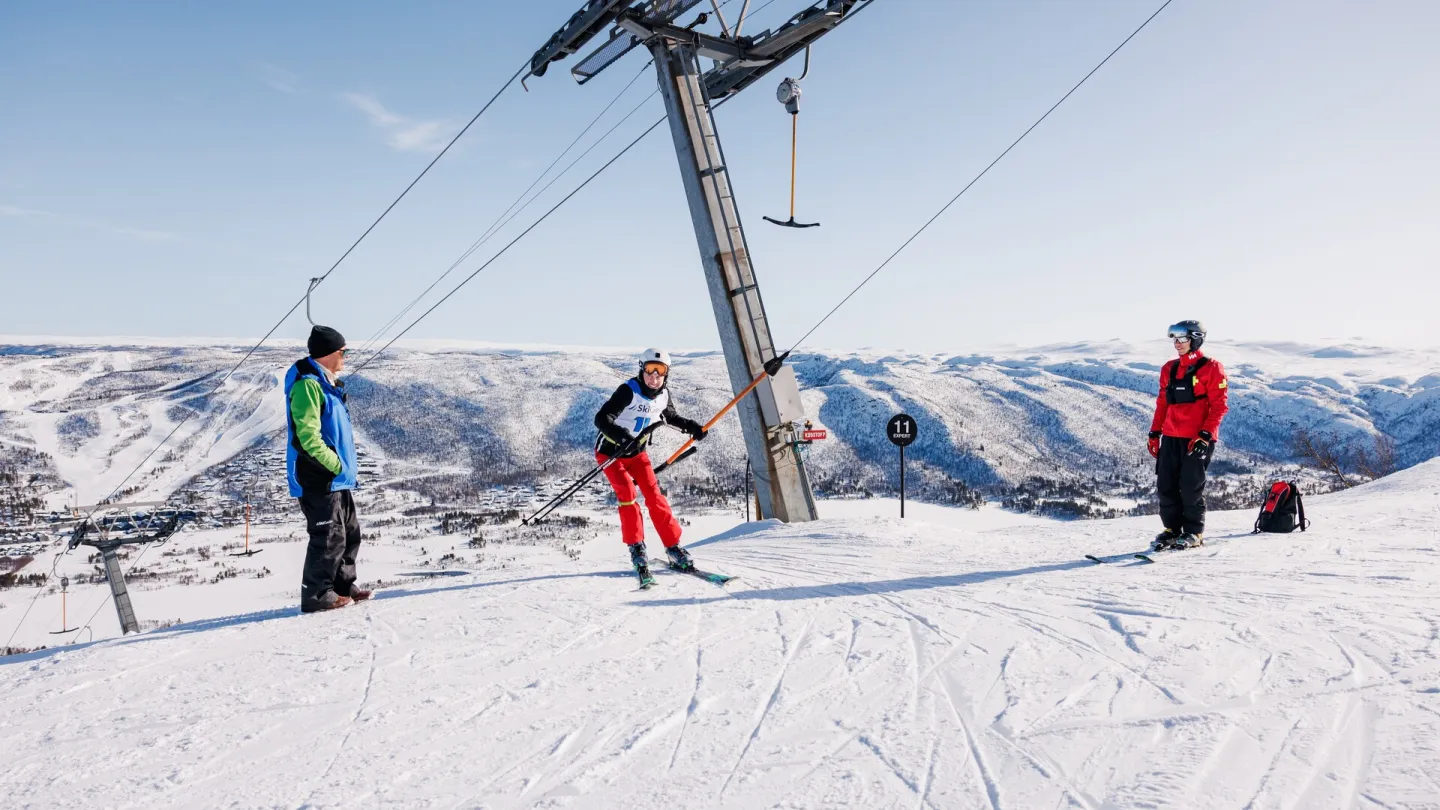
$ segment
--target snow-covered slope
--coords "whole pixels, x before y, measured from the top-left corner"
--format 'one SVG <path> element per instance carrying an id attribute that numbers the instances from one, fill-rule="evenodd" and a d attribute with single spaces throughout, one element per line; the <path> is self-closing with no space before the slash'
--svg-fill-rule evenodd
<path id="1" fill-rule="evenodd" d="M 168 495 L 197 472 L 224 461 L 262 437 L 285 427 L 276 363 L 257 363 L 244 367 L 213 394 L 209 392 L 238 358 L 231 349 L 138 348 L 133 349 L 0 346 L 0 442 L 16 444 L 47 454 L 61 476 L 75 491 L 66 501 L 88 503 L 104 497 L 122 484 L 143 496 Z M 144 461 L 138 475 L 125 480 Z M 196 417 L 180 424 L 192 412 Z"/>
<path id="2" fill-rule="evenodd" d="M 1082 481 L 1147 481 L 1151 474 L 1143 446 L 1163 344 L 1136 346 L 1111 341 L 1035 348 L 1012 347 L 950 355 L 810 352 L 793 358 L 808 410 L 833 438 L 810 449 L 809 466 L 822 491 L 856 483 L 873 490 L 894 486 L 894 449 L 883 439 L 883 424 L 902 408 L 917 418 L 923 439 L 911 448 L 913 486 L 959 479 L 972 486 L 1010 487 L 1032 476 Z M 241 356 L 245 347 L 139 342 L 92 345 L 71 341 L 0 345 L 0 442 L 19 443 L 49 453 L 82 502 L 102 497 L 159 444 L 189 408 L 201 414 L 150 460 L 138 481 L 138 497 L 161 496 L 265 434 L 284 429 L 278 381 L 299 352 L 286 346 L 263 349 L 215 396 L 204 395 L 217 376 Z M 389 353 L 349 382 L 356 419 L 368 447 L 383 456 L 470 472 L 481 482 L 524 481 L 575 472 L 585 466 L 594 432 L 590 420 L 603 399 L 634 367 L 629 355 L 619 351 L 425 346 Z M 1364 445 L 1378 432 L 1393 438 L 1402 467 L 1440 453 L 1440 360 L 1430 353 L 1353 345 L 1217 344 L 1210 347 L 1231 372 L 1233 410 L 1213 472 L 1267 471 L 1290 458 L 1290 438 L 1298 426 Z M 730 397 L 722 358 L 714 352 L 679 353 L 673 379 L 680 410 L 699 416 L 710 414 Z M 735 419 L 723 422 L 697 458 L 674 470 L 678 480 L 717 481 L 739 488 L 744 451 Z"/>
<path id="3" fill-rule="evenodd" d="M 1440 807 L 1440 628 L 1433 609 L 1440 575 L 1440 460 L 1348 492 L 1308 500 L 1315 527 L 1301 536 L 1249 536 L 1250 512 L 1212 515 L 1211 544 L 1194 551 L 1096 566 L 1080 556 L 1134 551 L 1155 528 L 1153 518 L 1061 523 L 1022 518 L 1024 525 L 977 528 L 975 513 L 929 509 L 926 521 L 851 517 L 804 525 L 752 524 L 687 537 L 703 565 L 743 575 L 727 591 L 683 575 L 662 575 L 663 587 L 637 593 L 613 536 L 588 542 L 575 558 L 538 548 L 470 574 L 385 589 L 369 604 L 311 617 L 262 599 L 249 612 L 88 645 L 0 659 L 0 759 L 8 803 L 14 807 L 797 808 L 1301 808 Z M 268 565 L 298 565 L 299 543 L 267 546 Z"/>

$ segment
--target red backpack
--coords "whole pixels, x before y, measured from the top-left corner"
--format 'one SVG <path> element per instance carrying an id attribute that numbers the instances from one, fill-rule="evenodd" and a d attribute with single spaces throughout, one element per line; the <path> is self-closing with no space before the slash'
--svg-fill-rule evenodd
<path id="1" fill-rule="evenodd" d="M 1270 487 L 1264 504 L 1261 508 L 1252 533 L 1270 532 L 1277 533 L 1291 533 L 1297 528 L 1303 532 L 1309 524 L 1305 517 L 1302 495 L 1297 486 L 1292 482 L 1278 481 Z"/>

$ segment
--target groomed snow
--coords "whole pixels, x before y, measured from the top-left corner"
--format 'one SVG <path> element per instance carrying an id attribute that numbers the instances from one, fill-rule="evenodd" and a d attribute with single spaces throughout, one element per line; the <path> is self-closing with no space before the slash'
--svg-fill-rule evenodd
<path id="1" fill-rule="evenodd" d="M 592 540 L 576 561 L 543 548 L 515 556 L 505 568 L 387 588 L 372 602 L 330 614 L 300 617 L 291 604 L 87 645 L 0 659 L 0 766 L 9 807 L 787 808 L 1241 808 L 1440 807 L 1440 536 L 1440 462 L 1430 462 L 1363 488 L 1307 501 L 1315 528 L 1302 536 L 1249 536 L 1252 513 L 1213 514 L 1209 545 L 1193 552 L 1096 566 L 1080 556 L 1135 551 L 1155 529 L 1154 518 L 1098 522 L 993 521 L 990 516 L 898 520 L 890 503 L 870 502 L 875 511 L 805 525 L 749 524 L 710 534 L 698 523 L 687 538 L 703 566 L 742 575 L 727 591 L 693 578 L 662 573 L 660 588 L 637 593 L 616 540 Z M 262 583 L 279 595 L 289 587 L 302 545 L 276 543 L 254 560 L 290 567 Z M 158 613 L 141 590 L 136 610 Z"/>

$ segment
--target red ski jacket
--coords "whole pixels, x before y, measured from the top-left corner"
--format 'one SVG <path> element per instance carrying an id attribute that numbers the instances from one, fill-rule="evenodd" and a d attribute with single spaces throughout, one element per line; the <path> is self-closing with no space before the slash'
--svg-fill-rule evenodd
<path id="1" fill-rule="evenodd" d="M 1222 364 L 1196 351 L 1166 363 L 1161 369 L 1160 384 L 1151 431 L 1159 431 L 1166 436 L 1188 439 L 1197 438 L 1200 431 L 1207 431 L 1218 440 L 1220 423 L 1228 410 L 1228 383 Z M 1177 376 L 1177 370 L 1183 362 L 1183 368 Z"/>

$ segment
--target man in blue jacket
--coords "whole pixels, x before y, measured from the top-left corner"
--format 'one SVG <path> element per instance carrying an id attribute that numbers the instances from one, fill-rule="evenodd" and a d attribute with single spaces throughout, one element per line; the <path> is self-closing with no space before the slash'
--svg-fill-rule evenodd
<path id="1" fill-rule="evenodd" d="M 356 484 L 356 451 L 343 383 L 337 378 L 345 363 L 345 340 L 339 332 L 326 326 L 314 326 L 308 341 L 309 356 L 296 362 L 288 371 L 284 385 L 288 416 L 287 468 L 290 494 L 298 499 L 306 520 L 309 539 L 302 575 L 301 610 L 307 613 L 338 608 L 370 598 L 371 591 L 356 587 L 356 560 L 362 535 L 352 494 Z"/>

